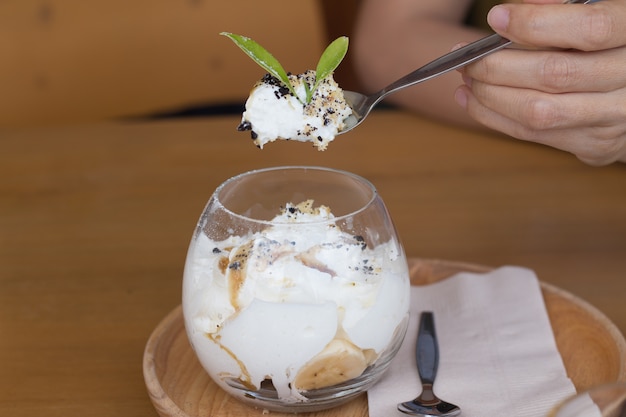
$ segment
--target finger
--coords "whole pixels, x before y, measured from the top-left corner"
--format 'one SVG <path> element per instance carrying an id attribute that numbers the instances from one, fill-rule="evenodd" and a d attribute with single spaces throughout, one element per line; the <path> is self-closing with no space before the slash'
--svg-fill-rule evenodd
<path id="1" fill-rule="evenodd" d="M 572 153 L 585 163 L 592 165 L 606 165 L 618 160 L 626 155 L 626 127 L 615 125 L 605 127 L 567 128 L 544 131 L 532 129 L 481 104 L 472 93 L 471 89 L 466 86 L 462 86 L 457 90 L 457 94 L 463 97 L 464 106 L 471 117 L 485 126 L 518 139 L 534 142 Z"/>
<path id="2" fill-rule="evenodd" d="M 544 51 L 504 50 L 491 55 L 468 66 L 464 69 L 463 73 L 474 79 L 492 84 L 533 89 L 551 93 L 574 92 L 607 92 L 626 87 L 626 48 L 616 48 L 610 50 L 597 52 L 561 51 Z"/>
<path id="3" fill-rule="evenodd" d="M 476 80 L 472 80 L 471 89 L 474 96 L 482 105 L 534 130 L 540 131 L 552 129 L 569 128 L 589 126 L 606 126 L 618 121 L 626 120 L 626 107 L 622 103 L 626 102 L 626 94 L 625 89 L 607 93 L 572 93 L 552 94 L 526 88 L 515 88 L 484 83 Z"/>
<path id="4" fill-rule="evenodd" d="M 615 0 L 604 0 L 591 4 L 504 4 L 496 6 L 490 10 L 487 19 L 492 28 L 501 35 L 517 43 L 539 47 L 554 47 L 587 51 L 608 49 L 626 44 L 626 2 Z"/>
<path id="5" fill-rule="evenodd" d="M 522 0 L 523 3 L 530 4 L 561 4 L 565 3 L 565 1 L 559 0 Z"/>

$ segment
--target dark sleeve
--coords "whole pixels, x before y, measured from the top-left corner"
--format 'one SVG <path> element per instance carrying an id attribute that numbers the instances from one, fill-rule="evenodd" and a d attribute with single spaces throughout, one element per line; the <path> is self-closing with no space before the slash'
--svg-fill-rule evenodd
<path id="1" fill-rule="evenodd" d="M 469 26 L 472 26 L 480 28 L 491 31 L 490 27 L 487 23 L 486 18 L 487 14 L 491 8 L 497 4 L 503 3 L 505 0 L 475 0 L 472 5 L 468 14 L 466 22 Z"/>

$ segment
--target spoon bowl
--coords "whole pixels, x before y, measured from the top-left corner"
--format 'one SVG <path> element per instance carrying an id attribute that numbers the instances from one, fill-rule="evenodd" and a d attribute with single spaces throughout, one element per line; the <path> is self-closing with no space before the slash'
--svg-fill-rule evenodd
<path id="1" fill-rule="evenodd" d="M 409 415 L 425 417 L 446 417 L 455 416 L 461 413 L 461 409 L 455 405 L 444 401 L 438 398 L 433 391 L 433 387 L 438 367 L 439 357 L 439 352 L 437 339 L 434 322 L 434 316 L 432 312 L 423 312 L 421 315 L 417 341 L 416 354 L 418 372 L 422 383 L 422 391 L 420 395 L 413 400 L 400 403 L 397 407 L 399 411 Z"/>
<path id="2" fill-rule="evenodd" d="M 435 396 L 431 388 L 430 392 L 424 391 L 416 399 L 398 404 L 398 410 L 406 414 L 417 416 L 442 416 L 440 417 L 455 416 L 460 414 L 461 410 L 458 406 L 441 400 Z M 424 393 L 430 394 L 425 396 Z"/>

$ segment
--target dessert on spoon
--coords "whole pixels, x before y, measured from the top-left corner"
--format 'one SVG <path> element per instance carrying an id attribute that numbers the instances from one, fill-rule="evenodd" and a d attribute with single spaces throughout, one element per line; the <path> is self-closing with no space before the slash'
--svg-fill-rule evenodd
<path id="1" fill-rule="evenodd" d="M 310 142 L 319 150 L 325 150 L 330 142 L 346 127 L 345 121 L 352 114 L 352 110 L 343 95 L 343 91 L 333 78 L 333 72 L 344 58 L 348 47 L 348 37 L 341 37 L 332 42 L 326 49 L 320 58 L 315 71 L 309 70 L 297 75 L 286 72 L 278 61 L 258 43 L 247 37 L 230 33 L 221 33 L 228 37 L 267 72 L 254 86 L 247 100 L 241 122 L 237 129 L 241 131 L 249 131 L 256 146 L 262 149 L 265 144 L 280 139 Z"/>

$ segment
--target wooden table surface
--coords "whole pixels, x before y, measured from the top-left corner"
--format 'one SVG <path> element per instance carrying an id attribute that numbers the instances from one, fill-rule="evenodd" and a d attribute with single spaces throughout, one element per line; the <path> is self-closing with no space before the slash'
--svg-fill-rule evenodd
<path id="1" fill-rule="evenodd" d="M 320 165 L 352 171 L 373 181 L 389 207 L 409 256 L 461 261 L 492 266 L 511 264 L 532 267 L 543 281 L 550 282 L 592 303 L 626 333 L 626 164 L 617 164 L 601 168 L 588 167 L 567 153 L 494 135 L 457 130 L 390 110 L 376 112 L 356 131 L 340 137 L 321 153 L 307 144 L 283 142 L 270 144 L 262 151 L 254 147 L 247 134 L 235 131 L 238 116 L 192 119 L 115 122 L 93 125 L 0 131 L 0 416 L 156 416 L 146 392 L 142 374 L 142 355 L 148 337 L 160 320 L 180 303 L 183 264 L 191 234 L 202 209 L 216 185 L 233 175 L 260 167 L 297 164 Z"/>

